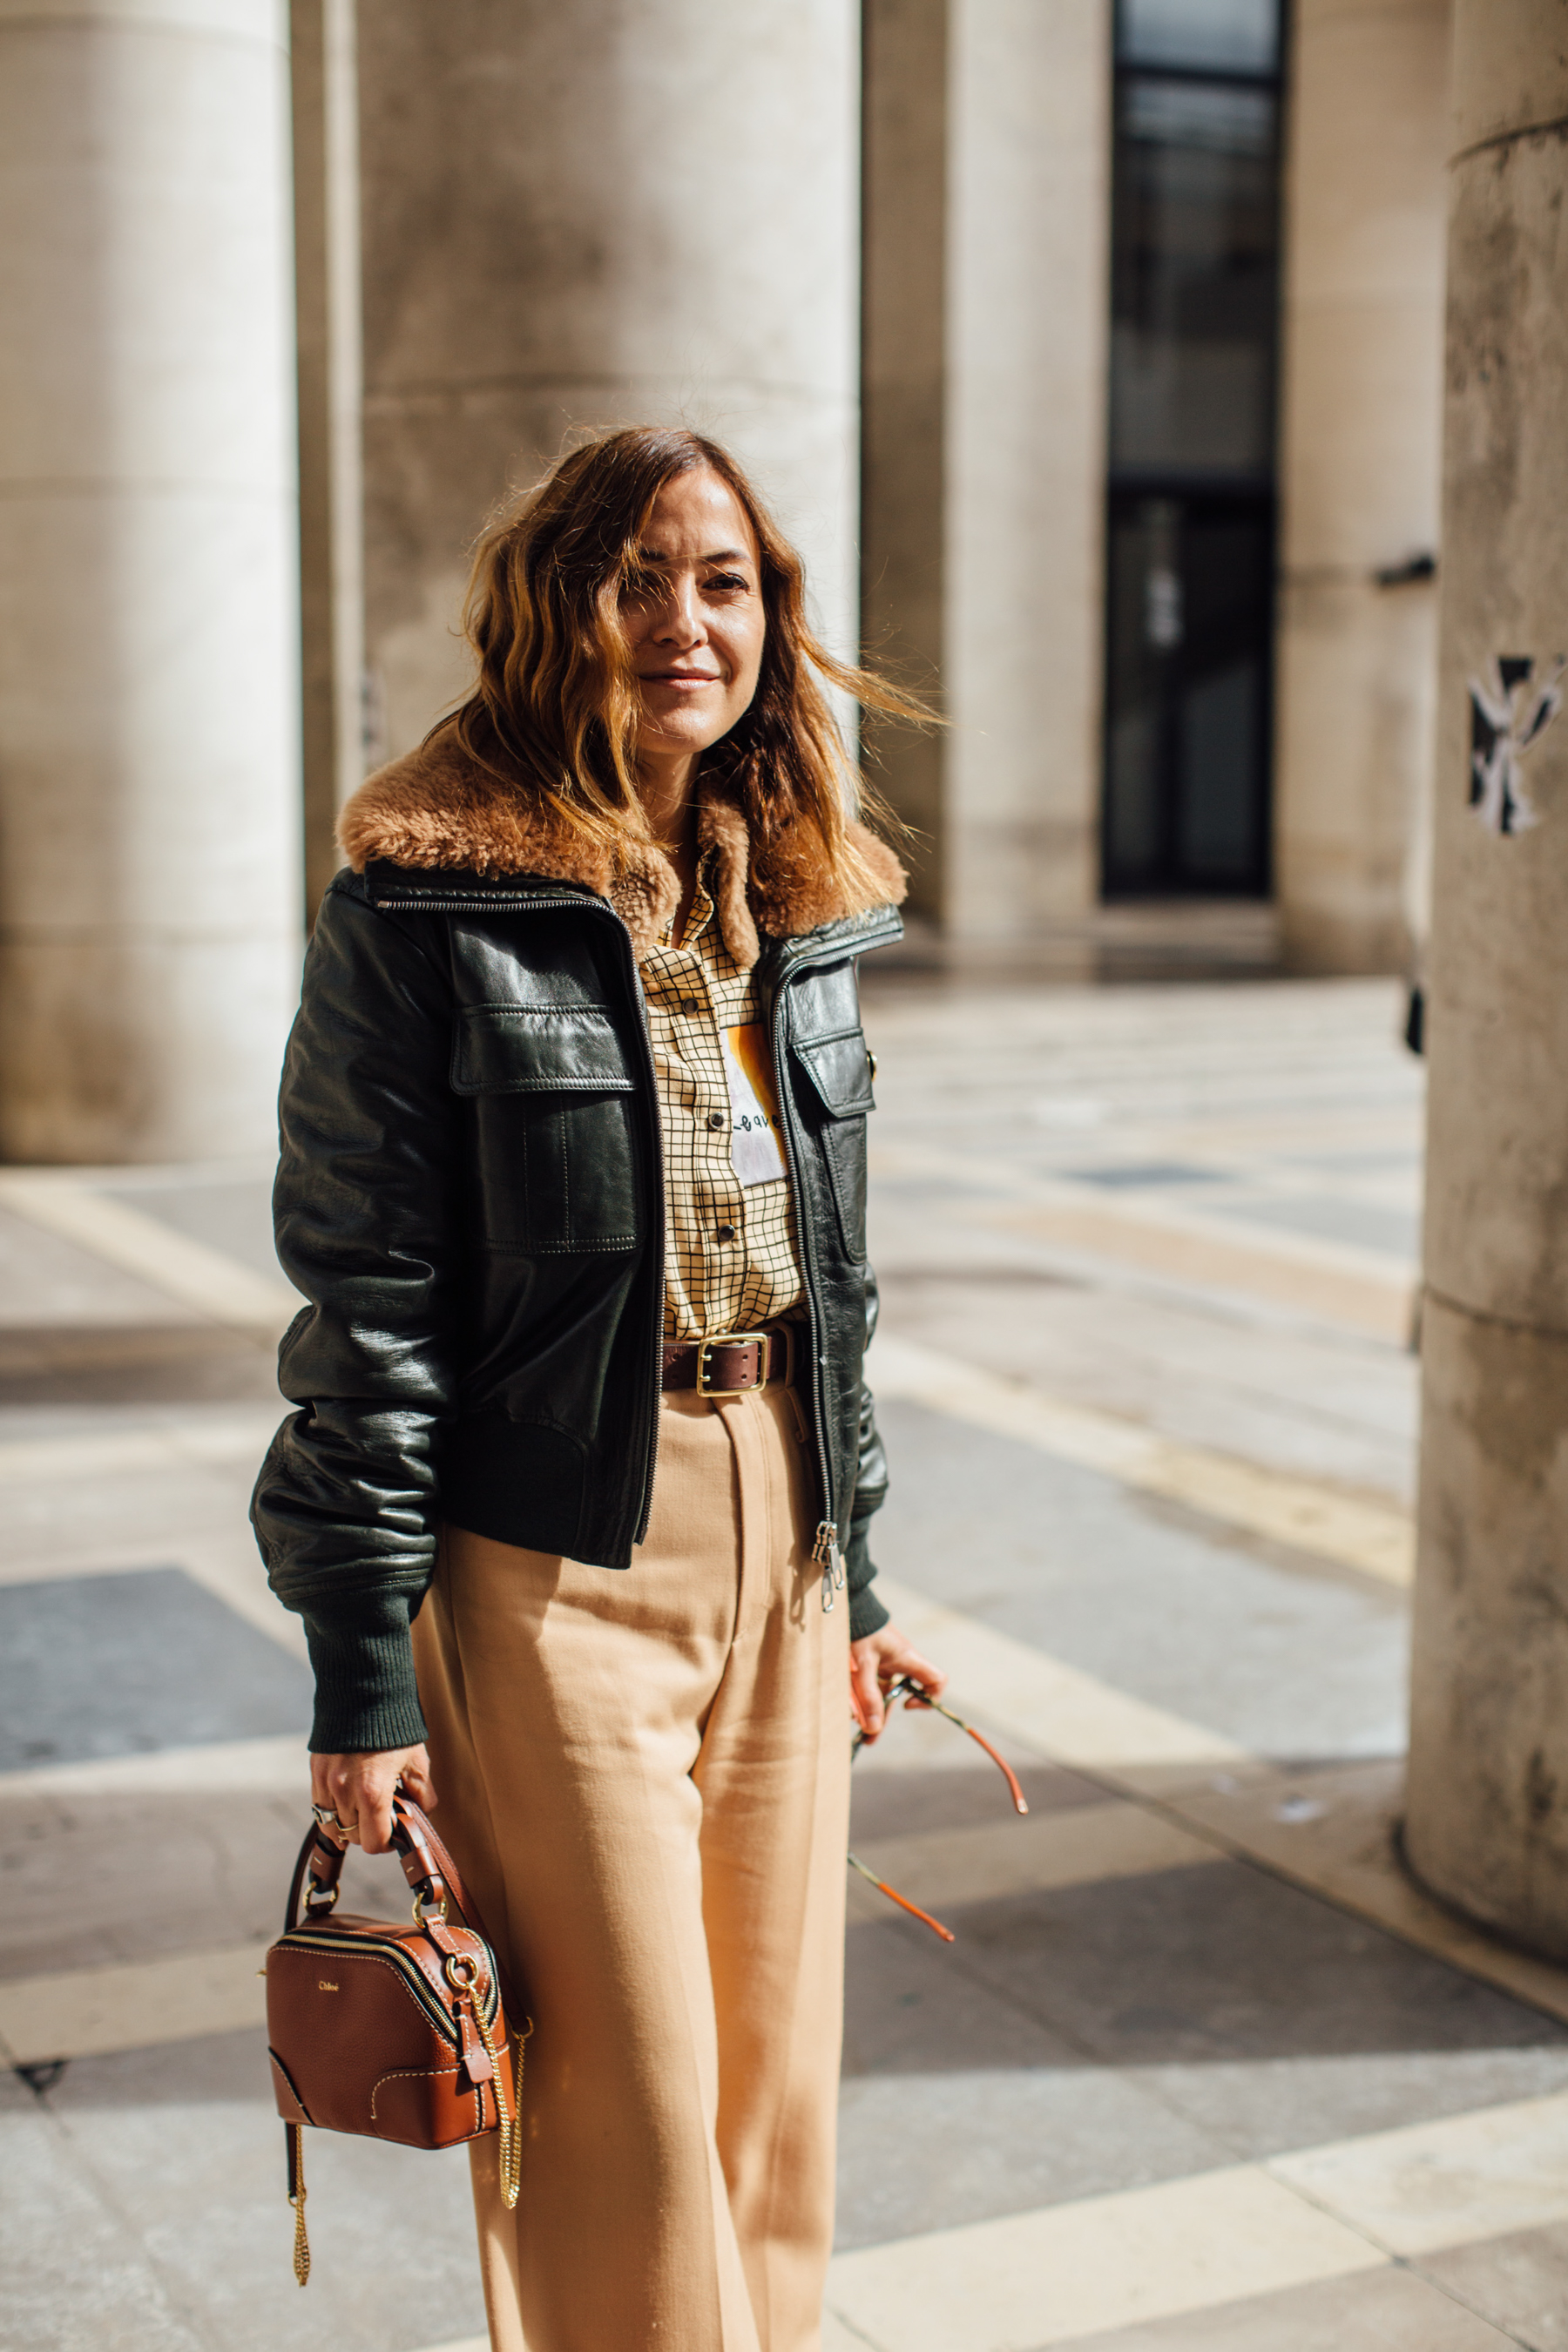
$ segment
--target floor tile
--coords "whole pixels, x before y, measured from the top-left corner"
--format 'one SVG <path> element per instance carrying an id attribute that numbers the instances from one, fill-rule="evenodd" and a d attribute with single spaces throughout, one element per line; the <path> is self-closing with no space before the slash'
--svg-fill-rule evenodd
<path id="1" fill-rule="evenodd" d="M 1183 2312 L 1204 2311 L 1256 2294 L 1380 2268 L 1385 2261 L 1365 2241 L 1254 2168 L 1239 2167 L 837 2256 L 826 2297 L 831 2308 L 885 2352 L 1012 2352 L 1070 2342 L 1075 2336 Z"/>
<path id="2" fill-rule="evenodd" d="M 1394 2267 L 1345 2280 L 1320 2282 L 1212 2309 L 1069 2340 L 1058 2352 L 1502 2352 L 1515 2341 L 1422 2279 Z"/>
<path id="3" fill-rule="evenodd" d="M 1154 1706 L 1194 1718 L 1257 1754 L 1298 1758 L 1396 1753 L 1404 1743 L 1405 1602 L 1395 1589 L 1290 1574 L 1169 1523 L 1163 1506 L 1096 1474 L 897 1399 L 878 1409 L 893 1468 L 892 1490 L 874 1532 L 875 1557 L 895 1577 Z M 875 1386 L 875 1349 L 867 1369 Z"/>
<path id="4" fill-rule="evenodd" d="M 1243 1864 L 1217 1861 L 1214 1865 L 1019 1896 L 961 1909 L 950 1923 L 963 1932 L 955 1961 L 1054 2028 L 1079 2039 L 1110 2063 L 1144 2065 L 1468 2049 L 1563 2046 L 1565 2029 L 1310 1895 Z"/>
<path id="5" fill-rule="evenodd" d="M 0 2076 L 0 2207 L 5 2218 L 0 2235 L 0 2340 L 17 2352 L 211 2352 L 139 2233 L 118 2208 L 113 2190 L 62 2127 L 53 2111 L 14 2076 Z"/>
<path id="6" fill-rule="evenodd" d="M 423 2152 L 326 2133 L 307 2134 L 306 2161 L 312 2271 L 304 2294 L 291 2274 L 292 2217 L 284 2197 L 283 2128 L 273 2110 L 262 2033 L 250 2032 L 73 2064 L 48 2100 L 79 2168 L 96 2178 L 186 2320 L 191 2336 L 170 2337 L 170 2352 L 188 2342 L 216 2352 L 403 2352 L 484 2332 L 465 2152 Z M 81 2300 L 74 2272 L 63 2263 L 52 2269 L 52 2295 L 68 2310 Z M 164 2338 L 149 2329 L 124 2338 L 125 2352 L 164 2352 Z"/>
<path id="7" fill-rule="evenodd" d="M 171 1569 L 0 1587 L 0 1769 L 14 1770 L 38 1764 L 309 1728 L 311 1684 L 307 1671 L 180 1570 Z"/>
<path id="8" fill-rule="evenodd" d="M 1568 2226 L 1556 2225 L 1420 2257 L 1417 2268 L 1453 2295 L 1486 2315 L 1492 2324 L 1531 2352 L 1568 2352 Z"/>
<path id="9" fill-rule="evenodd" d="M 1276 2157 L 1268 2167 L 1272 2175 L 1347 2220 L 1396 2255 L 1417 2258 L 1437 2248 L 1568 2222 L 1568 2092 L 1433 2119 Z"/>
<path id="10" fill-rule="evenodd" d="M 1084 2053 L 953 1963 L 952 1950 L 891 1922 L 853 1928 L 849 1937 L 840 2154 L 839 2242 L 858 2246 L 962 2221 L 1016 2212 L 1059 2199 L 1208 2169 L 1227 2160 L 1224 2143 L 1126 2075 L 1095 2066 Z"/>

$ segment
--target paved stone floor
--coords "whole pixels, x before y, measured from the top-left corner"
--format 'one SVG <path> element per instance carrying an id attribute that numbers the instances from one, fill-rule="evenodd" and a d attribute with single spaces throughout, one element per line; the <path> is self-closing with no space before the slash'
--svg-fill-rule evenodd
<path id="1" fill-rule="evenodd" d="M 1398 999 L 1382 984 L 1257 982 L 1086 990 L 868 975 L 868 1034 L 879 1058 L 872 1233 L 886 1313 L 872 1360 L 896 1479 L 877 1549 L 901 1619 L 952 1665 L 954 1696 L 1018 1765 L 1032 1809 L 1018 1820 L 991 1764 L 940 1718 L 904 1717 L 857 1770 L 857 1852 L 955 1931 L 949 1946 L 852 1879 L 840 2231 L 826 2331 L 831 2352 L 1480 2352 L 1507 2344 L 1568 2352 L 1568 1976 L 1490 1945 L 1420 1897 L 1394 1864 L 1415 1427 L 1414 1310 L 1421 1071 L 1397 1044 Z M 267 1239 L 265 1170 L 0 1171 L 0 2347 L 41 2352 L 465 2352 L 481 2332 L 462 2161 L 313 2138 L 311 2284 L 295 2289 L 254 1975 L 301 1825 L 307 1679 L 297 1630 L 267 1596 L 244 1517 L 255 1462 L 278 1414 L 270 1348 L 289 1306 Z"/>

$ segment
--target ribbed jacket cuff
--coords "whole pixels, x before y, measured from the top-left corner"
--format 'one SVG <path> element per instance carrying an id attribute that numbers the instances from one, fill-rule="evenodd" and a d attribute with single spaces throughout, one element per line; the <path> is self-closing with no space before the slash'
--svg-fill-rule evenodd
<path id="1" fill-rule="evenodd" d="M 868 1549 L 869 1517 L 851 1523 L 848 1542 L 844 1557 L 850 1611 L 850 1639 L 857 1642 L 889 1622 L 889 1613 L 874 1591 L 875 1567 L 871 1560 Z"/>
<path id="2" fill-rule="evenodd" d="M 316 1685 L 315 1715 L 310 1744 L 312 1752 L 333 1754 L 385 1751 L 423 1744 L 427 1735 L 419 1702 L 405 1603 L 395 1601 L 380 1609 L 381 1624 L 366 1624 L 363 1607 L 355 1612 L 358 1622 L 339 1624 L 316 1614 L 305 1614 L 304 1624 Z"/>
<path id="3" fill-rule="evenodd" d="M 851 1596 L 849 1622 L 851 1642 L 857 1642 L 879 1630 L 889 1622 L 889 1612 L 877 1596 L 874 1587 L 868 1587 Z"/>

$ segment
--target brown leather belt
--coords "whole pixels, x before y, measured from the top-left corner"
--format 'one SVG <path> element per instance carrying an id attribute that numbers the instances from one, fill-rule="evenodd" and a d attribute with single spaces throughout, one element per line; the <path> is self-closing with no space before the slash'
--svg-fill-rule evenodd
<path id="1" fill-rule="evenodd" d="M 704 1395 L 740 1395 L 770 1384 L 790 1384 L 795 1379 L 805 1327 L 780 1321 L 753 1331 L 721 1333 L 696 1343 L 667 1344 L 663 1352 L 662 1390 L 694 1389 Z"/>

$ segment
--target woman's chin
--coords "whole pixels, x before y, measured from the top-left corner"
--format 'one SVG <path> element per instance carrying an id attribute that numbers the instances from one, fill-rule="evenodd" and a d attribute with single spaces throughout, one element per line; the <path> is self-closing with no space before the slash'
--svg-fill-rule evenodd
<path id="1" fill-rule="evenodd" d="M 643 725 L 638 730 L 637 746 L 639 755 L 655 760 L 669 760 L 696 756 L 718 740 L 733 722 L 718 714 L 701 714 L 694 712 L 672 714 L 670 719 Z"/>

